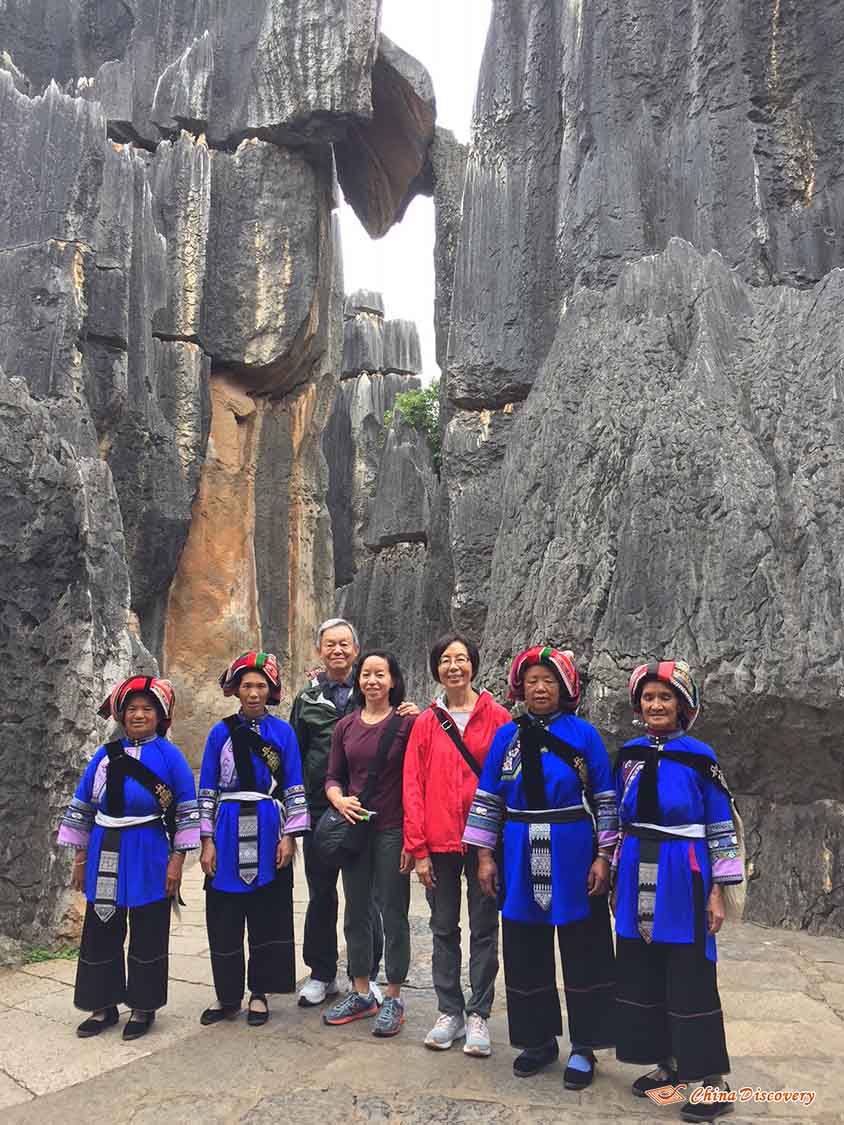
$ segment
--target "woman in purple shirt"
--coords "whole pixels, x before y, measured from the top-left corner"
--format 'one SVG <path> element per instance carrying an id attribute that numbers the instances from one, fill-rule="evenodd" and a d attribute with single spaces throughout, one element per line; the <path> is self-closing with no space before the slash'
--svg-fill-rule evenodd
<path id="1" fill-rule="evenodd" d="M 334 730 L 325 787 L 328 800 L 351 823 L 369 819 L 370 829 L 367 844 L 355 860 L 345 865 L 342 871 L 345 900 L 344 930 L 353 990 L 323 1016 L 325 1024 L 339 1025 L 378 1014 L 372 1033 L 383 1038 L 397 1034 L 404 1020 L 404 1006 L 400 996 L 401 985 L 407 974 L 410 959 L 409 910 L 409 873 L 413 861 L 403 850 L 402 774 L 405 749 L 414 718 L 397 714 L 405 693 L 403 675 L 393 654 L 382 651 L 371 651 L 363 655 L 355 668 L 354 695 L 360 709 L 340 720 Z M 388 984 L 387 995 L 380 1009 L 370 989 L 369 976 L 373 953 L 370 903 L 373 885 L 382 911 L 385 936 L 385 965 Z M 365 809 L 359 798 L 386 730 L 391 736 L 386 756 Z"/>

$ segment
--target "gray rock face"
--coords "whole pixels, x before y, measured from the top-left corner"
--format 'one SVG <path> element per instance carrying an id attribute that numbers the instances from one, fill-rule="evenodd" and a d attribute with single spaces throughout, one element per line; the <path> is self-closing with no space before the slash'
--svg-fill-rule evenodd
<path id="1" fill-rule="evenodd" d="M 462 202 L 469 146 L 458 142 L 451 131 L 437 126 L 432 150 L 432 164 L 434 180 L 435 224 L 435 304 L 436 360 L 442 371 L 446 370 L 448 339 L 450 327 L 455 265 L 462 218 Z"/>
<path id="2" fill-rule="evenodd" d="M 189 126 L 205 131 L 214 144 L 235 144 L 246 135 L 267 132 L 282 144 L 292 139 L 334 139 L 344 132 L 347 119 L 371 117 L 371 75 L 377 40 L 378 0 L 248 0 L 210 4 L 203 0 L 178 4 L 139 0 L 131 5 L 96 3 L 92 0 L 53 0 L 34 6 L 23 0 L 10 0 L 0 13 L 0 43 L 5 43 L 19 66 L 39 90 L 52 78 L 62 83 L 80 79 L 79 93 L 101 103 L 117 131 L 155 145 L 163 135 Z"/>
<path id="3" fill-rule="evenodd" d="M 384 372 L 384 317 L 368 310 L 360 309 L 351 317 L 347 317 L 344 322 L 344 331 L 342 373 L 344 378 L 355 377 L 365 372 L 369 373 Z"/>
<path id="4" fill-rule="evenodd" d="M 84 764 L 86 746 L 99 737 L 94 713 L 111 683 L 125 668 L 131 651 L 128 624 L 129 586 L 119 506 L 108 467 L 99 459 L 78 456 L 54 422 L 50 406 L 34 400 L 22 379 L 9 379 L 0 370 L 0 437 L 5 466 L 0 478 L 2 606 L 0 613 L 0 649 L 6 670 L 0 726 L 0 765 L 6 779 L 0 799 L 0 816 L 4 825 L 4 878 L 0 883 L 0 932 L 22 943 L 46 944 L 60 915 L 69 879 L 69 862 L 53 850 L 54 826 Z"/>
<path id="5" fill-rule="evenodd" d="M 399 412 L 387 431 L 377 474 L 377 489 L 370 508 L 365 537 L 367 547 L 378 548 L 402 542 L 427 542 L 431 513 L 431 499 L 436 487 L 436 482 L 431 453 L 426 441 L 419 431 L 405 422 Z"/>
<path id="6" fill-rule="evenodd" d="M 413 376 L 422 374 L 421 346 L 417 326 L 413 321 L 398 319 L 384 321 L 384 348 L 383 371 Z"/>
<path id="7" fill-rule="evenodd" d="M 570 303 L 542 372 L 512 429 L 503 466 L 502 518 L 494 552 L 483 654 L 485 668 L 502 673 L 513 651 L 541 637 L 572 646 L 590 677 L 589 713 L 605 730 L 629 735 L 625 681 L 635 661 L 668 652 L 686 655 L 700 677 L 705 711 L 694 734 L 715 745 L 735 788 L 782 804 L 843 799 L 841 609 L 844 473 L 838 453 L 844 442 L 840 349 L 834 327 L 844 311 L 844 274 L 837 270 L 811 290 L 749 287 L 714 251 L 704 257 L 686 243 L 674 239 L 664 252 L 625 267 L 613 289 L 579 291 Z M 754 916 L 771 920 L 784 893 L 771 878 L 781 846 L 762 816 L 758 863 L 767 877 L 754 888 Z M 820 887 L 825 861 L 816 849 L 806 878 Z M 792 923 L 811 907 L 785 896 Z M 799 757 L 800 769 L 783 767 Z"/>
<path id="8" fill-rule="evenodd" d="M 434 136 L 435 104 L 431 79 L 424 67 L 382 34 L 372 72 L 372 118 L 350 122 L 348 134 L 335 145 L 338 178 L 346 199 L 371 237 L 380 238 L 396 222 L 402 218 L 408 205 L 417 194 L 432 195 L 432 175 L 429 150 Z"/>
<path id="9" fill-rule="evenodd" d="M 843 62 L 837 5 L 821 2 L 807 15 L 791 2 L 773 7 L 634 4 L 614 9 L 523 0 L 494 9 L 479 87 L 458 242 L 445 374 L 443 484 L 449 499 L 449 560 L 453 566 L 452 618 L 466 629 L 484 628 L 484 675 L 497 688 L 515 648 L 541 638 L 574 646 L 590 679 L 588 711 L 614 737 L 630 734 L 623 684 L 636 660 L 668 651 L 687 656 L 703 680 L 704 714 L 695 732 L 718 748 L 735 788 L 754 797 L 755 872 L 749 903 L 753 918 L 839 929 L 841 755 L 834 733 L 841 727 L 841 645 L 842 437 L 837 322 L 840 315 L 844 176 L 839 158 L 844 106 L 832 74 Z M 810 824 L 815 839 L 799 852 L 804 878 L 783 873 L 783 832 Z M 521 403 L 520 412 L 489 424 L 508 403 Z"/>
<path id="10" fill-rule="evenodd" d="M 368 312 L 384 318 L 384 303 L 382 294 L 376 291 L 360 289 L 345 297 L 344 306 L 344 316 L 347 320 L 353 317 L 359 312 Z"/>

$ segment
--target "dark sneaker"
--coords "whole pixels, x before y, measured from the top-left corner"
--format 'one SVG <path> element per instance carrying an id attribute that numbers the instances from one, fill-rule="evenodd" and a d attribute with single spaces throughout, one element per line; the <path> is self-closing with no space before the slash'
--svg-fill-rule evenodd
<path id="1" fill-rule="evenodd" d="M 375 1016 L 378 1011 L 378 1005 L 372 993 L 364 996 L 354 991 L 346 995 L 343 999 L 331 1006 L 323 1015 L 323 1022 L 329 1026 L 342 1025 L 357 1020 Z"/>
<path id="2" fill-rule="evenodd" d="M 553 1039 L 539 1047 L 526 1049 L 514 1060 L 513 1070 L 516 1077 L 528 1077 L 537 1073 L 546 1066 L 556 1061 L 559 1056 L 559 1047 L 556 1039 Z"/>
<path id="3" fill-rule="evenodd" d="M 391 1037 L 398 1034 L 405 1019 L 405 1010 L 403 1002 L 399 998 L 387 997 L 382 1004 L 373 1028 L 372 1035 L 379 1037 Z"/>

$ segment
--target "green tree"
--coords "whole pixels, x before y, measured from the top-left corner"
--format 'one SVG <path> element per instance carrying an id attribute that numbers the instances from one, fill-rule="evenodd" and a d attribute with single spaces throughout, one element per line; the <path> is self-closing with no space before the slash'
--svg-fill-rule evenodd
<path id="1" fill-rule="evenodd" d="M 386 412 L 384 416 L 384 428 L 389 429 L 396 413 L 400 414 L 406 423 L 425 435 L 430 449 L 434 466 L 438 474 L 440 470 L 441 454 L 439 416 L 439 382 L 435 381 L 425 387 L 400 393 L 396 397 L 393 410 Z"/>

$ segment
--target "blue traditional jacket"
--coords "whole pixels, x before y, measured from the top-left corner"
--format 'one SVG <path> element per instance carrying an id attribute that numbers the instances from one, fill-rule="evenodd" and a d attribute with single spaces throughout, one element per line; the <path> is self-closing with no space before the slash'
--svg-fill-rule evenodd
<path id="1" fill-rule="evenodd" d="M 136 907 L 160 900 L 166 896 L 166 870 L 171 850 L 162 820 L 121 828 L 116 905 L 123 907 Z M 107 813 L 106 790 L 108 760 L 105 747 L 101 746 L 90 761 L 62 820 L 58 836 L 59 845 L 87 849 L 85 892 L 88 900 L 94 903 L 101 845 L 105 828 L 95 822 L 96 813 Z M 179 748 L 162 736 L 154 736 L 144 741 L 122 740 L 127 753 L 151 769 L 172 790 L 176 804 L 176 831 L 173 843 L 174 850 L 187 851 L 199 847 L 199 816 L 193 773 Z M 124 818 L 160 816 L 160 807 L 154 796 L 134 778 L 124 779 Z"/>
<path id="2" fill-rule="evenodd" d="M 575 715 L 563 714 L 551 720 L 548 730 L 583 754 L 597 811 L 597 825 L 589 818 L 551 825 L 551 900 L 549 910 L 543 910 L 534 899 L 530 865 L 529 824 L 507 819 L 507 810 L 524 810 L 528 807 L 521 776 L 521 752 L 515 737 L 518 729 L 514 721 L 500 727 L 495 736 L 478 782 L 463 839 L 466 844 L 494 849 L 501 838 L 503 859 L 499 877 L 503 887 L 501 914 L 512 921 L 546 924 L 566 924 L 588 917 L 587 878 L 595 853 L 595 833 L 600 852 L 611 856 L 617 837 L 617 819 L 610 764 L 605 747 L 595 727 Z M 554 753 L 546 750 L 540 754 L 548 807 L 561 810 L 582 808 L 585 800 L 579 774 Z"/>
<path id="3" fill-rule="evenodd" d="M 246 894 L 272 881 L 276 876 L 276 850 L 281 835 L 300 835 L 310 829 L 310 820 L 303 782 L 301 761 L 296 735 L 288 722 L 266 713 L 256 725 L 261 737 L 278 751 L 281 757 L 282 790 L 274 789 L 274 779 L 264 761 L 252 752 L 257 794 L 272 795 L 272 799 L 259 800 L 257 804 L 258 867 L 256 878 L 247 884 L 240 876 L 238 826 L 241 801 L 228 799 L 225 795 L 243 791 L 235 766 L 235 758 L 229 731 L 224 721 L 217 723 L 208 734 L 199 780 L 199 802 L 202 838 L 213 837 L 216 849 L 216 874 L 208 881 L 214 890 Z"/>
<path id="4" fill-rule="evenodd" d="M 714 883 L 741 883 L 743 874 L 729 798 L 714 782 L 703 778 L 695 768 L 670 760 L 657 758 L 657 792 L 660 822 L 652 826 L 677 834 L 675 839 L 665 840 L 660 846 L 653 928 L 653 941 L 691 945 L 696 938 L 693 877 L 697 872 L 703 881 L 704 904 Z M 616 783 L 621 835 L 616 857 L 616 933 L 623 938 L 638 938 L 637 907 L 639 888 L 639 839 L 624 830 L 639 823 L 636 818 L 642 762 L 627 762 L 617 774 Z M 702 755 L 716 762 L 715 751 L 708 745 L 685 734 L 669 740 L 661 749 Z M 717 960 L 715 936 L 705 933 L 705 948 L 708 959 Z M 630 746 L 650 744 L 646 735 L 624 744 Z M 706 928 L 705 916 L 697 922 Z"/>

